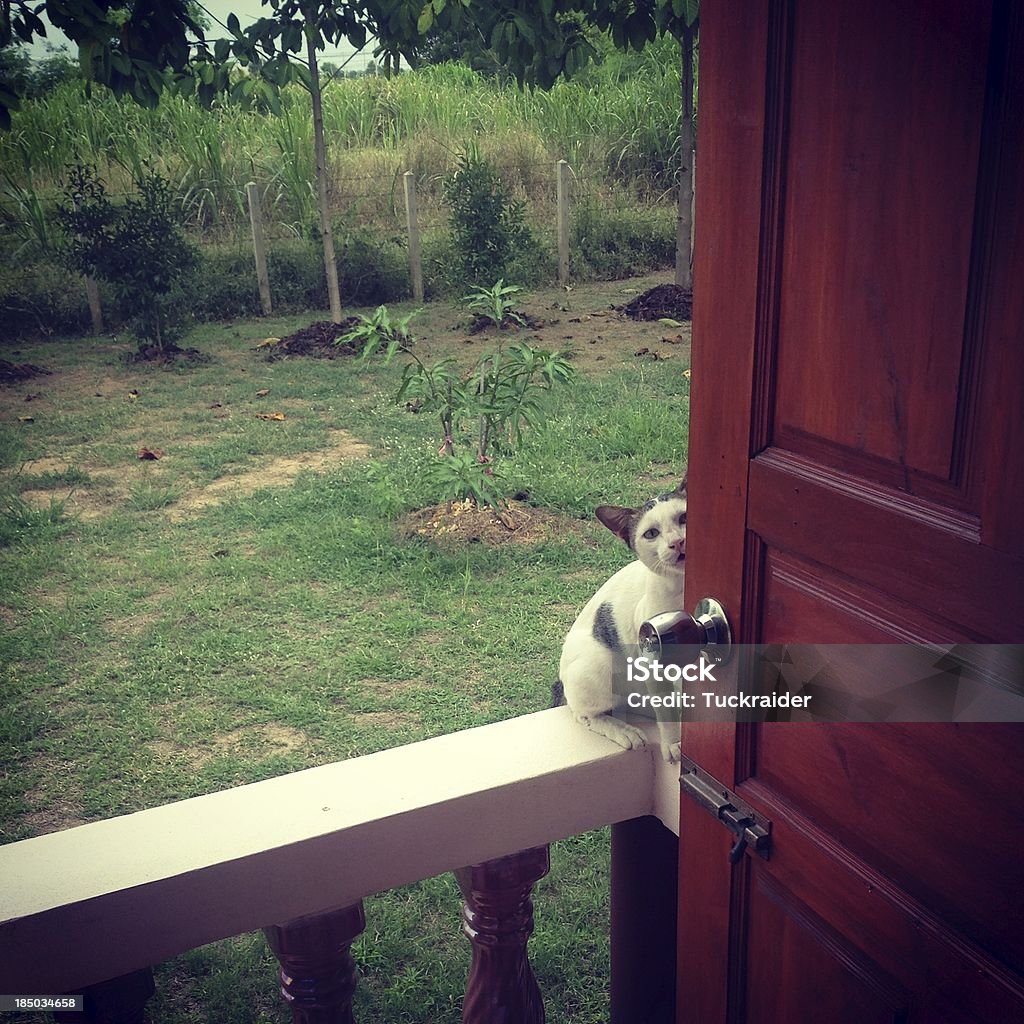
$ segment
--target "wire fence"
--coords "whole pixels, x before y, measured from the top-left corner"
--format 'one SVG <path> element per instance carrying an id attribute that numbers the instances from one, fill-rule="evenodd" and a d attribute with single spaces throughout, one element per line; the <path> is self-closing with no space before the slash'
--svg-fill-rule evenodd
<path id="1" fill-rule="evenodd" d="M 522 162 L 513 174 L 501 174 L 502 184 L 517 206 L 516 214 L 546 254 L 540 273 L 564 285 L 588 277 L 618 277 L 672 263 L 675 254 L 676 198 L 674 190 L 651 193 L 641 189 L 596 183 L 564 162 Z M 314 181 L 258 178 L 244 184 L 195 182 L 178 193 L 186 228 L 213 267 L 229 268 L 237 286 L 250 294 L 241 311 L 272 313 L 280 295 L 296 291 L 288 269 L 295 266 L 297 244 L 309 255 L 320 246 L 320 213 Z M 416 171 L 330 175 L 327 201 L 340 265 L 358 279 L 386 277 L 388 294 L 406 292 L 420 301 L 440 259 L 453 257 L 443 246 L 450 235 L 451 210 L 445 201 L 445 186 L 454 171 L 423 169 Z M 61 194 L 15 193 L 9 188 L 0 203 L 8 267 L 35 251 L 54 264 L 59 235 L 55 214 Z M 99 289 L 86 281 L 92 325 L 96 329 L 103 321 Z M 119 190 L 107 194 L 121 202 L 133 193 Z M 309 271 L 306 265 L 295 270 L 294 277 Z M 249 285 L 239 284 L 239 275 L 248 275 Z M 45 314 L 37 309 L 34 318 L 43 321 Z M 225 305 L 223 315 L 238 315 Z M 6 298 L 0 285 L 0 306 Z"/>

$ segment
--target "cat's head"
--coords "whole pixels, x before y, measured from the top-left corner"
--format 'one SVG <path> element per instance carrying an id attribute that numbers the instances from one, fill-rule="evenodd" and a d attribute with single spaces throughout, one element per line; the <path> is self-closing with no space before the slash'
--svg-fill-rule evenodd
<path id="1" fill-rule="evenodd" d="M 621 538 L 647 567 L 659 575 L 682 574 L 685 568 L 687 503 L 685 477 L 675 490 L 652 499 L 639 508 L 612 506 L 601 506 L 595 511 L 598 520 Z"/>

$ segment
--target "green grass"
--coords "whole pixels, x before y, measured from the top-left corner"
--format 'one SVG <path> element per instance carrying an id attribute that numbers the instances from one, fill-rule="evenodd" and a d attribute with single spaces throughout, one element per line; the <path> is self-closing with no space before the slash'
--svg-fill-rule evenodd
<path id="1" fill-rule="evenodd" d="M 54 342 L 33 349 L 32 360 L 59 369 L 33 405 L 33 424 L 18 423 L 18 392 L 0 393 L 0 574 L 6 583 L 0 613 L 0 839 L 6 842 L 545 708 L 564 632 L 597 585 L 627 559 L 621 545 L 589 519 L 596 503 L 643 501 L 684 465 L 689 385 L 675 362 L 587 375 L 554 398 L 543 423 L 501 469 L 507 490 L 528 489 L 533 504 L 564 517 L 570 529 L 528 545 L 446 547 L 425 539 L 404 539 L 396 525 L 402 514 L 437 501 L 421 471 L 437 446 L 434 423 L 391 402 L 402 367 L 335 361 L 263 361 L 251 348 L 263 336 L 283 333 L 309 318 L 206 328 L 188 340 L 213 355 L 213 362 L 185 369 L 121 364 L 112 346 Z M 447 875 L 367 900 L 368 929 L 354 949 L 362 970 L 357 1009 L 361 1022 L 456 1022 L 469 958 L 454 880 Z M 554 845 L 552 874 L 537 887 L 537 929 L 530 951 L 552 1020 L 591 1024 L 607 1017 L 608 836 L 600 831 Z M 246 935 L 187 953 L 159 967 L 151 1019 L 179 1024 L 201 1018 L 236 1024 L 287 1020 L 277 995 L 274 963 L 260 935 Z M 207 490 L 287 458 L 334 451 L 341 430 L 370 446 L 369 459 L 327 458 L 275 487 L 247 484 L 243 493 Z M 165 451 L 156 463 L 136 458 L 142 444 Z M 67 468 L 33 469 L 38 460 L 60 456 Z M 257 412 L 284 410 L 284 422 L 260 421 Z M 50 495 L 35 506 L 20 495 L 30 490 Z M 197 494 L 217 499 L 190 507 Z"/>

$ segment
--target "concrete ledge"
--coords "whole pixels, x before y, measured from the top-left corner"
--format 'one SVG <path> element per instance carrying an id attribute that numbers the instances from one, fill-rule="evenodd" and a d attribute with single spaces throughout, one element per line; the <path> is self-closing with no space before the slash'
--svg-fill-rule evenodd
<path id="1" fill-rule="evenodd" d="M 562 707 L 0 847 L 0 992 L 63 993 L 143 967 L 212 941 L 334 907 L 453 869 L 634 817 L 655 814 L 678 833 L 678 771 L 662 762 L 653 725 L 647 750 L 627 751 L 580 727 Z"/>

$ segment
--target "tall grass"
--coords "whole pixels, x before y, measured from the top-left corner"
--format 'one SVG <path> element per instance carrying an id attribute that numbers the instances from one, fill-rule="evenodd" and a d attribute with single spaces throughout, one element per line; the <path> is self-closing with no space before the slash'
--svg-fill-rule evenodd
<path id="1" fill-rule="evenodd" d="M 484 156 L 496 165 L 508 185 L 528 197 L 549 186 L 552 161 L 565 157 L 588 188 L 667 192 L 674 176 L 679 114 L 679 61 L 674 43 L 666 40 L 629 59 L 614 55 L 576 80 L 558 83 L 549 92 L 484 78 L 458 63 L 433 66 L 391 78 L 336 79 L 324 91 L 324 111 L 335 203 L 342 208 L 361 196 L 391 203 L 392 183 L 407 169 L 414 170 L 425 198 L 438 198 L 441 178 L 453 169 L 466 142 L 477 139 Z M 68 167 L 77 160 L 97 164 L 111 191 L 127 189 L 143 167 L 158 170 L 180 187 L 192 225 L 203 232 L 227 233 L 245 228 L 244 185 L 256 179 L 277 222 L 299 228 L 312 222 L 314 211 L 311 120 L 308 96 L 296 85 L 285 92 L 282 116 L 241 108 L 224 100 L 208 111 L 182 96 L 165 95 L 156 109 L 144 109 L 97 89 L 89 101 L 70 83 L 16 111 L 11 131 L 0 142 L 0 178 L 32 186 L 38 194 L 55 196 Z"/>

